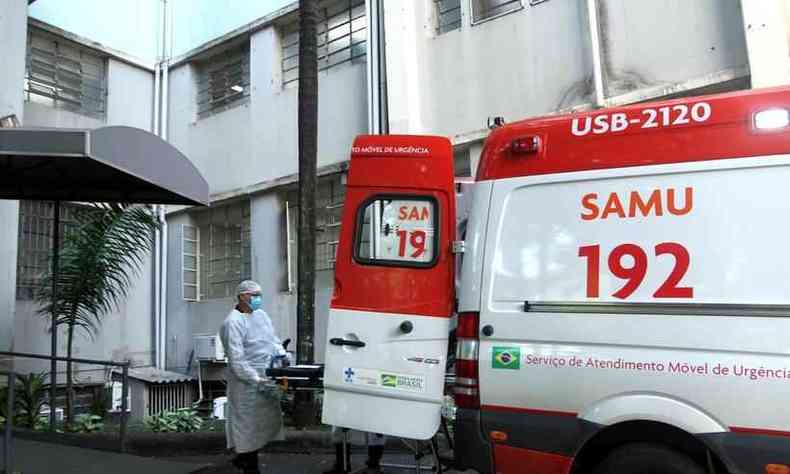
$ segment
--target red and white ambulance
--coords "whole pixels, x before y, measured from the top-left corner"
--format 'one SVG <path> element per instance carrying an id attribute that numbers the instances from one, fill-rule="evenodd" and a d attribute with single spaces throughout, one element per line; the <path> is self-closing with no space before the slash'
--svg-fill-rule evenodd
<path id="1" fill-rule="evenodd" d="M 455 457 L 460 465 L 484 473 L 780 473 L 790 461 L 790 88 L 779 88 L 676 100 L 517 122 L 493 130 L 485 143 L 472 193 L 465 239 L 457 240 L 452 146 L 447 138 L 419 136 L 360 136 L 353 145 L 327 340 L 323 421 L 329 424 L 417 439 L 431 438 L 440 424 L 448 338 L 457 305 Z M 455 285 L 456 254 L 462 252 L 460 284 Z"/>

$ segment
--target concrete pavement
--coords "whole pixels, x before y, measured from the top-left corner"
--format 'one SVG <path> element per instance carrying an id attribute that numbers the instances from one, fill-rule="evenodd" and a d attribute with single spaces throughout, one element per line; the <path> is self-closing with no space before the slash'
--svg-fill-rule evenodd
<path id="1" fill-rule="evenodd" d="M 13 442 L 13 453 L 14 467 L 13 472 L 24 474 L 47 474 L 51 473 L 66 474 L 176 474 L 184 474 L 191 473 L 205 467 L 206 463 L 190 461 L 180 462 L 135 456 L 111 452 L 26 440 L 16 438 Z M 0 448 L 0 467 L 3 467 L 4 459 Z"/>
<path id="2" fill-rule="evenodd" d="M 14 472 L 22 474 L 46 474 L 50 473 L 67 474 L 189 474 L 239 474 L 229 463 L 229 458 L 224 455 L 214 455 L 162 458 L 149 458 L 107 451 L 96 450 L 16 438 L 14 442 Z M 263 452 L 260 457 L 261 471 L 267 474 L 320 474 L 330 468 L 334 460 L 334 456 L 325 450 L 308 449 L 302 452 Z M 386 464 L 414 464 L 413 456 L 401 451 L 391 451 L 387 450 L 382 461 Z M 365 450 L 356 450 L 352 456 L 352 467 L 359 468 L 363 466 L 366 456 Z M 403 469 L 388 467 L 383 469 L 383 474 L 399 474 L 416 473 L 415 469 Z M 0 468 L 2 468 L 2 452 L 0 448 Z M 422 462 L 429 463 L 430 459 L 426 457 Z M 431 472 L 423 467 L 422 473 Z M 447 474 L 456 473 L 458 471 L 447 471 Z"/>

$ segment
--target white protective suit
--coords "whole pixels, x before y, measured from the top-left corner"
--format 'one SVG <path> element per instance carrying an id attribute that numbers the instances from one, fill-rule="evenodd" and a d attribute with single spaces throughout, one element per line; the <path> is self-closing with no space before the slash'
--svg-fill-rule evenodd
<path id="1" fill-rule="evenodd" d="M 220 336 L 228 358 L 227 383 L 228 408 L 226 412 L 226 435 L 228 448 L 234 448 L 237 453 L 242 453 L 258 450 L 271 441 L 284 439 L 282 415 L 279 399 L 260 390 L 260 385 L 266 381 L 265 372 L 274 356 L 286 354 L 279 338 L 275 335 L 273 325 L 268 315 L 262 310 L 255 311 L 250 315 L 246 315 L 234 309 L 226 318 L 220 331 Z"/>

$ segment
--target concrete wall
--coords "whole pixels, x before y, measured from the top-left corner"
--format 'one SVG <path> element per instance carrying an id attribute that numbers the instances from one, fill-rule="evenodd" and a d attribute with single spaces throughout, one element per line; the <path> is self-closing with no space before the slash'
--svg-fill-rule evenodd
<path id="1" fill-rule="evenodd" d="M 24 121 L 23 94 L 27 25 L 27 0 L 7 0 L 0 3 L 0 117 L 16 114 L 20 121 Z M 3 224 L 0 230 L 0 350 L 14 350 L 14 315 L 15 309 L 17 240 L 19 207 L 16 201 L 0 201 L 0 220 Z"/>
<path id="2" fill-rule="evenodd" d="M 391 132 L 426 133 L 450 136 L 458 143 L 484 138 L 487 117 L 501 116 L 510 121 L 593 105 L 594 99 L 592 77 L 592 57 L 586 0 L 549 0 L 531 7 L 527 1 L 522 10 L 474 26 L 470 25 L 470 2 L 461 1 L 463 23 L 460 29 L 437 36 L 433 2 L 408 2 L 386 0 L 387 56 Z M 612 104 L 638 101 L 744 77 L 748 74 L 744 35 L 739 2 L 713 0 L 636 2 L 624 0 L 600 0 L 599 14 L 606 98 Z"/>
<path id="3" fill-rule="evenodd" d="M 107 111 L 105 119 L 92 117 L 31 102 L 24 102 L 25 125 L 34 127 L 95 128 L 108 125 L 124 125 L 150 130 L 153 116 L 153 73 L 110 58 L 107 67 Z M 74 357 L 121 360 L 130 359 L 135 366 L 153 364 L 152 301 L 152 257 L 149 257 L 134 283 L 125 304 L 116 312 L 105 316 L 99 334 L 94 338 L 78 331 L 74 346 Z M 49 354 L 50 349 L 47 319 L 37 315 L 38 306 L 33 301 L 17 301 L 15 316 L 16 333 L 14 351 Z M 76 366 L 78 382 L 104 381 L 105 372 L 89 366 Z M 23 370 L 43 370 L 49 362 L 24 361 L 19 364 Z M 66 333 L 61 331 L 59 337 L 59 353 L 66 354 Z M 8 89 L 17 90 L 22 97 L 22 79 L 19 85 Z M 24 77 L 24 61 L 18 67 Z M 18 223 L 18 210 L 12 222 Z M 6 89 L 0 83 L 0 94 Z M 14 257 L 13 272 L 17 271 Z M 7 261 L 0 255 L 0 262 Z M 16 246 L 16 232 L 13 241 Z M 27 24 L 23 16 L 22 23 Z"/>
<path id="4" fill-rule="evenodd" d="M 153 110 L 154 76 L 151 71 L 145 70 L 111 58 L 108 63 L 108 89 L 106 125 L 125 125 L 151 131 L 153 126 Z"/>
<path id="5" fill-rule="evenodd" d="M 169 140 L 192 160 L 209 182 L 211 194 L 222 193 L 297 173 L 297 87 L 282 87 L 280 75 L 280 44 L 275 28 L 268 27 L 252 35 L 250 41 L 251 96 L 248 103 L 198 120 L 196 108 L 196 68 L 190 62 L 171 69 L 170 88 Z M 348 153 L 354 136 L 365 131 L 367 126 L 366 91 L 366 66 L 362 64 L 344 64 L 319 73 L 319 167 L 348 160 Z"/>
<path id="6" fill-rule="evenodd" d="M 298 171 L 297 142 L 297 86 L 282 88 L 279 38 L 275 28 L 268 27 L 250 36 L 251 95 L 247 103 L 205 118 L 197 118 L 196 95 L 196 67 L 188 63 L 172 68 L 170 78 L 169 140 L 194 162 L 209 183 L 211 194 L 224 193 L 294 174 Z M 296 295 L 283 290 L 286 273 L 284 239 L 284 205 L 277 189 L 251 197 L 252 275 L 263 287 L 264 305 L 281 337 L 294 339 L 291 348 L 296 346 Z M 367 129 L 366 82 L 366 65 L 348 63 L 319 73 L 319 167 L 346 161 L 353 138 Z M 189 214 L 180 213 L 169 216 L 167 369 L 184 372 L 189 365 L 193 334 L 215 334 L 234 304 L 232 298 L 196 302 L 183 301 L 181 286 L 181 225 L 190 223 Z M 316 358 L 322 360 L 328 310 L 333 284 L 333 271 L 321 271 L 316 276 Z"/>
<path id="7" fill-rule="evenodd" d="M 287 270 L 284 242 L 284 203 L 277 191 L 254 196 L 251 200 L 252 268 L 252 278 L 263 287 L 263 308 L 270 316 L 281 339 L 292 338 L 289 350 L 296 350 L 296 292 L 290 293 L 283 288 Z M 168 217 L 169 234 L 168 259 L 167 370 L 186 372 L 189 366 L 192 349 L 192 336 L 200 334 L 216 334 L 235 303 L 234 298 L 216 299 L 198 302 L 183 301 L 181 286 L 183 282 L 181 271 L 182 225 L 192 225 L 191 216 L 185 212 Z M 329 305 L 333 289 L 333 271 L 318 271 L 316 277 L 316 295 L 315 354 L 317 363 L 323 361 Z M 207 372 L 206 377 L 210 378 L 216 372 Z M 196 363 L 191 360 L 191 368 Z"/>

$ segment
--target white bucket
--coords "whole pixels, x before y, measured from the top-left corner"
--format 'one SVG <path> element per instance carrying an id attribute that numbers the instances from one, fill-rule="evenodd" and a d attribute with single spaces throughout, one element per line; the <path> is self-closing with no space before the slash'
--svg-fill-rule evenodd
<path id="1" fill-rule="evenodd" d="M 213 417 L 217 419 L 224 420 L 225 418 L 225 407 L 227 403 L 227 397 L 223 396 L 224 397 L 219 397 L 213 400 Z"/>

